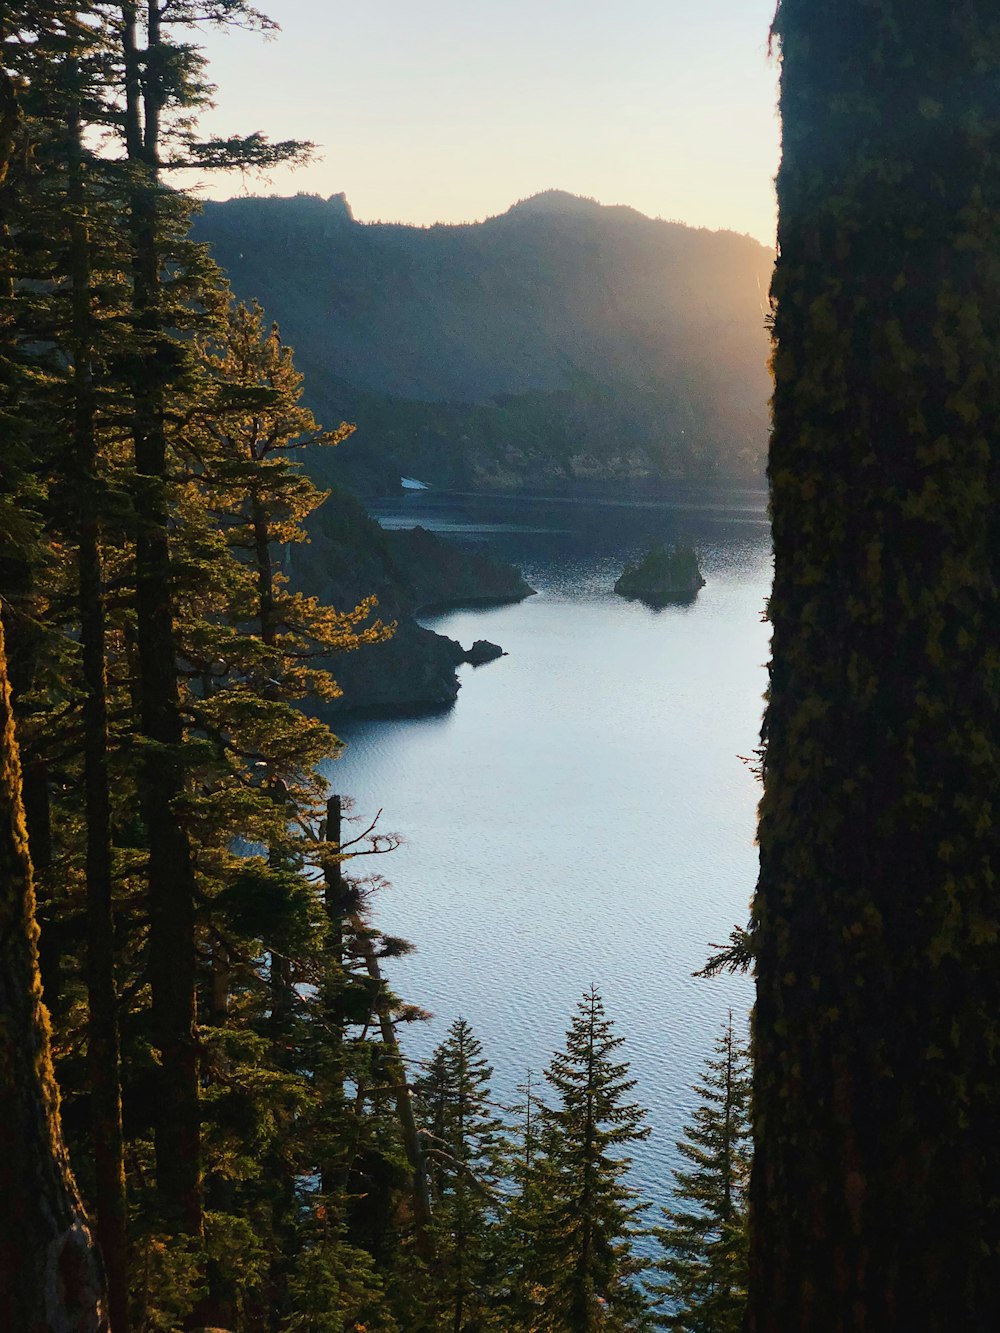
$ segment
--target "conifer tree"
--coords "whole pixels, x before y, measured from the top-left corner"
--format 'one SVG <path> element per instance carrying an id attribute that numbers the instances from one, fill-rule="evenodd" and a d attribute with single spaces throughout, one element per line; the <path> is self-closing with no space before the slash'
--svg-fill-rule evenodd
<path id="1" fill-rule="evenodd" d="M 521 1100 L 508 1110 L 512 1120 L 507 1129 L 506 1204 L 500 1219 L 500 1258 L 502 1277 L 498 1283 L 499 1303 L 509 1329 L 531 1329 L 537 1319 L 547 1268 L 541 1256 L 537 1231 L 543 1223 L 547 1165 L 541 1155 L 542 1107 L 538 1080 L 529 1069 L 524 1082 L 515 1088 Z"/>
<path id="2" fill-rule="evenodd" d="M 27 742 L 29 841 L 45 871 L 53 864 L 55 841 L 43 738 L 46 688 L 56 682 L 72 695 L 82 685 L 86 806 L 87 960 L 91 1123 L 96 1191 L 96 1228 L 107 1276 L 109 1314 L 115 1333 L 128 1328 L 124 1182 L 112 924 L 103 615 L 98 530 L 102 491 L 96 480 L 95 299 L 89 213 L 97 193 L 90 179 L 93 156 L 83 146 L 83 125 L 110 117 L 100 61 L 102 27 L 91 7 L 48 4 L 19 15 L 6 7 L 2 34 L 4 75 L 19 87 L 19 148 L 13 199 L 5 199 L 8 244 L 3 248 L 11 282 L 0 318 L 13 335 L 8 351 L 22 370 L 6 412 L 5 452 L 8 466 L 23 448 L 20 483 L 0 486 L 21 512 L 19 521 L 3 523 L 8 535 L 22 534 L 19 557 L 8 553 L 0 581 L 11 602 L 21 647 L 18 706 Z M 50 616 L 46 625 L 43 585 L 59 577 L 57 554 L 66 539 L 78 552 L 77 594 L 82 674 L 68 645 L 60 651 Z M 47 995 L 56 998 L 54 931 L 44 930 Z M 24 543 L 25 511 L 36 515 L 32 542 Z M 102 282 L 101 304 L 108 307 L 116 282 Z"/>
<path id="3" fill-rule="evenodd" d="M 716 1046 L 714 1058 L 708 1058 L 702 1081 L 694 1087 L 700 1102 L 677 1147 L 689 1166 L 674 1171 L 674 1203 L 665 1210 L 666 1225 L 656 1228 L 656 1234 L 667 1253 L 657 1266 L 669 1276 L 665 1283 L 651 1284 L 651 1290 L 665 1298 L 669 1312 L 659 1319 L 660 1326 L 682 1333 L 739 1333 L 745 1311 L 748 1255 L 746 1194 L 751 1160 L 749 1111 L 751 1075 L 748 1049 L 737 1039 L 731 1013 Z"/>
<path id="4" fill-rule="evenodd" d="M 421 1118 L 433 1193 L 435 1230 L 438 1240 L 434 1279 L 439 1295 L 444 1326 L 458 1333 L 495 1327 L 490 1318 L 490 1271 L 496 1247 L 495 1222 L 501 1124 L 490 1103 L 492 1069 L 484 1058 L 481 1046 L 467 1021 L 460 1017 L 451 1025 L 445 1040 L 434 1052 L 415 1087 Z"/>
<path id="5" fill-rule="evenodd" d="M 1000 394 L 1000 275 L 996 218 L 1000 200 L 1000 28 L 995 1 L 781 0 L 774 27 L 780 45 L 783 134 L 775 297 L 774 423 L 769 462 L 775 570 L 769 613 L 773 631 L 753 945 L 757 976 L 749 1327 L 752 1333 L 860 1329 L 983 1330 L 1000 1327 L 1000 916 L 997 796 L 1000 771 L 1000 676 L 998 672 L 1000 457 L 995 423 Z"/>
<path id="6" fill-rule="evenodd" d="M 197 321 L 197 299 L 204 274 L 204 255 L 185 241 L 191 204 L 163 186 L 163 170 L 193 164 L 211 167 L 267 164 L 296 156 L 301 145 L 268 146 L 260 136 L 218 144 L 197 142 L 192 112 L 204 106 L 210 91 L 200 76 L 203 61 L 188 37 L 201 23 L 236 23 L 266 28 L 275 26 L 242 0 L 132 3 L 123 1 L 117 8 L 124 145 L 128 161 L 128 199 L 133 278 L 131 386 L 136 530 L 136 637 L 141 728 L 145 741 L 139 786 L 149 851 L 150 969 L 153 1023 L 162 1076 L 156 1128 L 157 1186 L 166 1227 L 198 1237 L 203 1229 L 196 1007 L 195 923 L 196 869 L 190 836 L 179 816 L 187 782 L 184 760 L 185 733 L 177 682 L 169 504 L 168 420 L 177 407 L 172 398 L 189 377 L 192 348 L 184 335 Z"/>
<path id="7" fill-rule="evenodd" d="M 636 1084 L 628 1075 L 628 1063 L 615 1058 L 625 1039 L 615 1035 L 598 990 L 593 985 L 582 997 L 567 1033 L 565 1048 L 556 1054 L 545 1074 L 556 1104 L 541 1106 L 543 1126 L 536 1169 L 543 1174 L 537 1194 L 541 1213 L 531 1229 L 541 1275 L 536 1328 L 561 1333 L 588 1333 L 593 1330 L 622 1333 L 650 1327 L 648 1303 L 636 1281 L 642 1266 L 630 1248 L 646 1206 L 623 1179 L 629 1167 L 628 1146 L 649 1136 L 643 1107 L 625 1100 Z"/>

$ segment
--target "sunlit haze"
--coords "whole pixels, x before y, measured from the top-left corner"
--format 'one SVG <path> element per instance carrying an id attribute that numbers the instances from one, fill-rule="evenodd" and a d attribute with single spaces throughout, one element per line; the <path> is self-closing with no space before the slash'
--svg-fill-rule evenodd
<path id="1" fill-rule="evenodd" d="M 295 171 L 279 170 L 266 181 L 213 180 L 205 192 L 221 198 L 245 188 L 253 193 L 345 192 L 358 218 L 423 224 L 477 220 L 503 211 L 514 201 L 554 187 L 699 226 L 734 229 L 773 242 L 775 219 L 773 178 L 777 163 L 776 62 L 766 51 L 774 0 L 621 0 L 616 6 L 565 0 L 511 0 L 491 5 L 461 0 L 340 5 L 324 0 L 263 0 L 263 7 L 283 28 L 273 41 L 248 33 L 208 34 L 207 46 L 218 103 L 206 126 L 218 134 L 260 130 L 273 139 L 298 138 L 317 142 L 319 159 Z"/>

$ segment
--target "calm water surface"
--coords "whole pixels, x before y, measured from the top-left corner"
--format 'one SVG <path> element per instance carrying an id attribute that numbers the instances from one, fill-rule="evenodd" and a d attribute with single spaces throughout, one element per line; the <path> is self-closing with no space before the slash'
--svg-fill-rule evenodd
<path id="1" fill-rule="evenodd" d="M 752 998 L 747 978 L 694 979 L 713 942 L 744 921 L 757 870 L 753 838 L 758 785 L 744 761 L 757 745 L 768 644 L 762 613 L 772 569 L 763 494 L 686 492 L 642 500 L 563 500 L 411 494 L 372 510 L 385 527 L 423 525 L 517 563 L 540 594 L 514 607 L 440 614 L 425 622 L 466 645 L 483 636 L 501 644 L 509 655 L 479 669 L 463 667 L 460 700 L 444 715 L 403 720 L 347 722 L 340 729 L 349 749 L 329 770 L 332 787 L 355 798 L 359 815 L 383 808 L 382 825 L 403 835 L 405 846 L 376 865 L 393 881 L 377 908 L 377 925 L 413 940 L 418 952 L 392 967 L 392 982 L 403 997 L 432 1011 L 433 1019 L 405 1030 L 406 1050 L 415 1059 L 428 1054 L 458 1014 L 469 1019 L 495 1069 L 495 1093 L 509 1099 L 529 1068 L 540 1072 L 563 1037 L 577 998 L 594 981 L 622 1035 L 653 1134 L 635 1149 L 634 1182 L 658 1205 L 668 1200 L 676 1141 L 693 1106 L 692 1085 L 730 1006 L 743 1021 Z M 627 558 L 641 555 L 652 540 L 681 535 L 695 544 L 707 582 L 693 606 L 651 610 L 610 591 Z"/>

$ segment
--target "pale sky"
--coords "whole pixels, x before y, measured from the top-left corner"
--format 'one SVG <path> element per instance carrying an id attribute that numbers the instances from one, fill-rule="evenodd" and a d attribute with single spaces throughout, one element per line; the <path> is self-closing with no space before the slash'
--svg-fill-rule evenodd
<path id="1" fill-rule="evenodd" d="M 501 0 L 490 4 L 474 0 L 257 0 L 283 28 L 273 41 L 245 33 L 208 34 L 207 47 L 218 104 L 204 124 L 218 134 L 260 130 L 273 139 L 300 138 L 316 141 L 322 160 L 247 185 L 253 193 L 345 192 L 359 219 L 419 223 L 473 221 L 502 212 L 517 200 L 553 187 L 694 225 L 747 232 L 772 245 L 775 227 L 773 180 L 777 165 L 776 62 L 767 56 L 767 36 L 775 0 Z M 207 193 L 222 198 L 240 190 L 239 180 L 214 180 Z"/>

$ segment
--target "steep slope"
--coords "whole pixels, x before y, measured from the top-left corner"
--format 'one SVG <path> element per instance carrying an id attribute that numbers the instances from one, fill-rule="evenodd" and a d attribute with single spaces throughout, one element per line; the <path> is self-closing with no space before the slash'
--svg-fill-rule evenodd
<path id="1" fill-rule="evenodd" d="M 314 406 L 325 418 L 356 418 L 360 431 L 330 464 L 335 475 L 371 490 L 410 474 L 436 484 L 505 486 L 572 479 L 671 476 L 743 478 L 760 475 L 766 439 L 768 383 L 765 314 L 772 253 L 750 238 L 650 219 L 629 208 L 609 208 L 554 191 L 528 200 L 481 224 L 427 227 L 355 223 L 344 197 L 242 198 L 207 205 L 197 227 L 242 298 L 257 295 L 295 349 Z"/>

